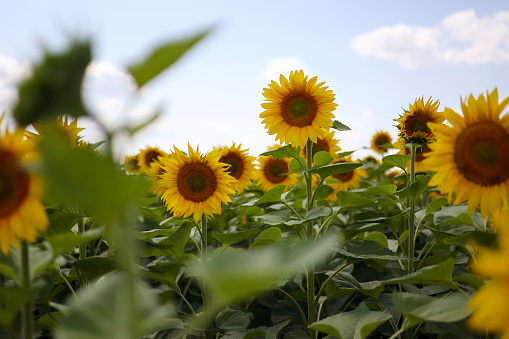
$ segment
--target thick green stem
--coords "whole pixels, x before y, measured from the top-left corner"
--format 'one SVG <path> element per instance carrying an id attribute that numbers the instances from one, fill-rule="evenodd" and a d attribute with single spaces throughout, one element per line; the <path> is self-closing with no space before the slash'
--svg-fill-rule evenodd
<path id="1" fill-rule="evenodd" d="M 416 199 L 410 199 L 410 213 L 408 221 L 408 228 L 409 232 L 408 239 L 408 258 L 409 256 L 408 265 L 408 273 L 414 272 L 414 266 L 415 238 L 415 211 Z M 415 182 L 415 168 L 416 146 L 412 141 L 411 146 L 410 173 L 409 182 L 409 186 Z"/>
<path id="2" fill-rule="evenodd" d="M 307 265 L 307 288 L 308 310 L 308 324 L 310 325 L 316 322 L 315 292 L 314 275 L 314 267 L 312 262 Z M 312 172 L 306 172 L 305 176 L 306 182 L 307 204 L 307 213 L 313 208 L 312 176 Z M 313 142 L 308 138 L 306 146 L 306 169 L 309 170 L 312 168 L 312 150 Z M 313 234 L 313 222 L 308 220 L 306 227 L 306 237 L 308 242 L 312 243 L 314 239 Z M 310 334 L 312 338 L 316 338 L 316 334 L 315 331 L 310 330 Z"/>
<path id="3" fill-rule="evenodd" d="M 21 248 L 21 257 L 22 279 L 22 285 L 28 294 L 29 293 L 31 282 L 30 276 L 29 257 L 29 247 L 27 241 L 22 241 Z M 31 298 L 30 300 L 26 302 L 22 309 L 22 339 L 32 339 L 33 316 L 32 311 L 32 304 L 33 302 Z"/>
<path id="4" fill-rule="evenodd" d="M 203 280 L 201 286 L 202 291 L 203 305 L 203 309 L 204 329 L 208 331 L 211 321 L 211 313 L 210 315 L 211 310 L 207 287 Z M 208 244 L 207 235 L 207 217 L 204 215 L 202 215 L 201 222 L 201 245 L 202 265 L 206 265 L 208 259 L 207 256 L 207 242 Z"/>

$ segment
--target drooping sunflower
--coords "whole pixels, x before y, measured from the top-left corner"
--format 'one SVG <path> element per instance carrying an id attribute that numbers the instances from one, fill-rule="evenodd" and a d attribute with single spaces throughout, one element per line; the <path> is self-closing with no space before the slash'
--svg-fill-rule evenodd
<path id="1" fill-rule="evenodd" d="M 27 165 L 30 160 L 27 154 L 34 155 L 33 150 L 34 146 L 31 142 L 24 140 L 25 130 L 18 129 L 13 132 L 6 130 L 0 138 L 0 249 L 4 255 L 8 255 L 12 244 L 19 246 L 19 240 L 24 240 L 30 242 L 35 242 L 39 231 L 44 231 L 49 223 L 48 218 L 41 200 L 42 192 L 40 181 Z"/>
<path id="2" fill-rule="evenodd" d="M 435 123 L 428 124 L 439 141 L 429 144 L 432 151 L 423 161 L 426 168 L 436 173 L 429 182 L 430 186 L 438 186 L 442 194 L 448 194 L 449 203 L 455 193 L 454 205 L 468 200 L 468 209 L 470 214 L 479 206 L 483 217 L 499 209 L 501 205 L 508 206 L 509 182 L 509 115 L 499 116 L 509 102 L 509 97 L 499 104 L 497 88 L 485 97 L 482 93 L 476 100 L 471 94 L 465 101 L 461 101 L 463 117 L 452 110 L 446 108 L 444 114 L 451 126 Z"/>
<path id="3" fill-rule="evenodd" d="M 139 166 L 141 167 L 141 171 L 144 172 L 148 172 L 150 169 L 150 163 L 158 159 L 158 157 L 166 157 L 169 155 L 168 154 L 157 147 L 153 147 L 147 146 L 145 149 L 141 150 L 138 156 L 139 162 Z"/>
<path id="4" fill-rule="evenodd" d="M 431 152 L 431 148 L 429 147 L 429 143 L 425 143 L 417 146 L 415 150 L 415 172 L 427 171 L 427 169 L 423 162 L 426 156 Z M 411 153 L 411 150 L 405 147 L 405 139 L 401 138 L 394 144 L 395 148 L 400 149 L 399 153 L 397 154 L 408 155 Z M 407 171 L 410 171 L 410 159 L 406 166 Z"/>
<path id="5" fill-rule="evenodd" d="M 325 131 L 332 126 L 334 116 L 332 112 L 338 106 L 334 102 L 335 96 L 331 90 L 327 90 L 328 86 L 323 86 L 325 82 L 317 83 L 317 76 L 309 79 L 302 70 L 290 72 L 289 81 L 281 74 L 280 79 L 281 86 L 273 80 L 268 88 L 264 88 L 263 95 L 267 100 L 260 105 L 266 110 L 259 115 L 270 136 L 276 134 L 276 139 L 283 143 L 290 144 L 303 148 L 309 138 L 316 143 L 318 137 L 322 137 Z"/>
<path id="6" fill-rule="evenodd" d="M 290 160 L 286 158 L 280 159 L 275 159 L 271 156 L 262 156 L 258 158 L 259 166 L 256 173 L 256 179 L 264 191 L 267 191 L 279 185 L 286 185 L 286 191 L 298 183 L 298 178 L 297 174 L 284 175 L 284 173 L 288 173 Z M 276 144 L 273 146 L 268 148 L 268 150 L 276 149 L 282 146 Z"/>
<path id="7" fill-rule="evenodd" d="M 318 151 L 324 151 L 328 152 L 334 156 L 342 149 L 338 146 L 339 140 L 334 138 L 335 131 L 331 131 L 329 132 L 325 132 L 322 137 L 317 137 L 317 142 L 313 142 L 312 153 L 313 157 Z M 301 151 L 301 155 L 306 158 L 307 147 L 305 146 Z"/>
<path id="8" fill-rule="evenodd" d="M 422 97 L 416 99 L 413 105 L 409 104 L 409 109 L 395 121 L 399 123 L 398 128 L 400 132 L 399 136 L 409 142 L 422 143 L 434 141 L 435 137 L 428 125 L 428 123 L 442 123 L 445 119 L 442 112 L 437 112 L 439 101 L 437 100 L 433 102 L 431 96 L 425 104 Z"/>
<path id="9" fill-rule="evenodd" d="M 334 202 L 337 200 L 336 195 L 337 191 L 346 191 L 351 189 L 355 189 L 360 187 L 361 179 L 368 176 L 368 174 L 365 170 L 359 167 L 351 171 L 344 173 L 331 175 L 333 176 L 331 177 L 340 181 L 328 182 L 327 184 L 335 189 L 327 198 L 327 200 Z M 348 157 L 340 158 L 333 161 L 332 164 L 342 163 L 346 162 L 360 162 L 357 160 L 353 161 L 349 155 Z"/>
<path id="10" fill-rule="evenodd" d="M 226 169 L 227 165 L 218 161 L 222 154 L 217 151 L 210 152 L 204 156 L 200 154 L 198 148 L 195 150 L 188 144 L 188 156 L 175 147 L 171 156 L 158 158 L 164 171 L 157 183 L 158 186 L 162 187 L 164 192 L 161 198 L 174 215 L 186 218 L 192 215 L 195 221 L 198 222 L 204 214 L 208 216 L 221 213 L 221 202 L 227 203 L 231 202 L 230 194 L 235 194 L 232 184 L 236 182 L 236 179 L 229 175 Z"/>
<path id="11" fill-rule="evenodd" d="M 53 126 L 59 135 L 73 145 L 80 145 L 82 136 L 79 135 L 80 132 L 84 130 L 84 128 L 79 128 L 77 119 L 70 121 L 69 120 L 67 115 L 63 115 L 54 120 L 52 123 Z M 35 143 L 38 143 L 43 136 L 43 124 L 39 122 L 35 122 L 33 126 L 37 133 L 26 131 L 26 137 Z"/>
<path id="12" fill-rule="evenodd" d="M 127 172 L 134 174 L 140 173 L 141 171 L 141 167 L 139 164 L 139 160 L 137 156 L 135 155 L 129 155 L 131 156 L 126 156 L 124 160 L 124 167 Z"/>
<path id="13" fill-rule="evenodd" d="M 241 150 L 241 143 L 237 147 L 234 142 L 231 147 L 216 148 L 221 151 L 221 155 L 219 162 L 228 164 L 227 172 L 238 181 L 232 184 L 234 190 L 240 193 L 250 185 L 255 175 L 255 157 L 248 155 L 248 150 Z"/>
<path id="14" fill-rule="evenodd" d="M 497 232 L 497 238 L 499 246 L 498 250 L 482 249 L 477 260 L 477 265 L 475 268 L 478 273 L 491 279 L 479 289 L 469 301 L 469 306 L 474 310 L 471 316 L 468 320 L 468 324 L 474 329 L 478 331 L 500 333 L 502 338 L 506 339 L 509 338 L 509 303 L 505 302 L 509 299 L 509 214 L 507 210 L 503 211 L 499 210 L 493 214 L 493 223 Z"/>
<path id="15" fill-rule="evenodd" d="M 391 136 L 388 132 L 381 130 L 375 133 L 371 141 L 371 149 L 380 154 L 384 154 L 388 149 L 387 147 L 383 147 L 383 145 L 391 145 L 392 143 L 392 138 Z"/>

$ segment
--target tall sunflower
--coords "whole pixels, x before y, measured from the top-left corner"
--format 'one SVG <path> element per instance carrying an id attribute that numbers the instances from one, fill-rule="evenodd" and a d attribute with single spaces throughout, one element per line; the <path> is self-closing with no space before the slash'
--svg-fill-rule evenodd
<path id="1" fill-rule="evenodd" d="M 371 143 L 371 149 L 380 154 L 385 154 L 383 153 L 387 152 L 387 147 L 383 147 L 383 145 L 391 145 L 392 143 L 392 138 L 391 136 L 388 132 L 381 130 L 375 133 L 372 138 Z"/>
<path id="2" fill-rule="evenodd" d="M 28 154 L 33 155 L 33 145 L 24 139 L 25 130 L 19 129 L 13 132 L 6 130 L 0 138 L 0 249 L 5 256 L 9 254 L 11 244 L 19 246 L 19 240 L 24 240 L 35 243 L 38 231 L 46 230 L 49 223 L 48 218 L 41 200 L 42 194 L 39 178 L 26 166 L 29 160 Z"/>
<path id="3" fill-rule="evenodd" d="M 141 167 L 141 171 L 143 172 L 147 172 L 150 170 L 150 166 L 152 162 L 158 159 L 158 157 L 166 157 L 169 155 L 168 154 L 157 147 L 151 147 L 147 146 L 145 149 L 141 150 L 138 156 L 139 162 L 139 166 Z"/>
<path id="4" fill-rule="evenodd" d="M 231 147 L 216 148 L 221 152 L 221 156 L 219 162 L 230 165 L 227 169 L 228 174 L 238 181 L 232 184 L 234 190 L 240 193 L 250 185 L 255 175 L 255 164 L 254 166 L 255 157 L 248 155 L 248 150 L 241 150 L 241 143 L 237 147 L 234 142 Z"/>
<path id="5" fill-rule="evenodd" d="M 77 119 L 70 121 L 69 120 L 67 115 L 63 115 L 54 120 L 52 124 L 58 134 L 66 140 L 71 144 L 80 144 L 82 136 L 79 135 L 80 132 L 84 130 L 84 128 L 79 128 Z M 37 133 L 26 131 L 27 138 L 35 143 L 39 142 L 43 135 L 43 124 L 40 122 L 35 122 L 33 126 Z"/>
<path id="6" fill-rule="evenodd" d="M 310 79 L 301 71 L 291 71 L 288 81 L 282 74 L 280 78 L 281 86 L 274 81 L 269 84 L 269 88 L 264 88 L 263 95 L 267 100 L 260 105 L 266 110 L 259 115 L 262 118 L 269 135 L 276 134 L 276 139 L 283 143 L 290 144 L 303 148 L 309 138 L 316 143 L 318 137 L 322 136 L 327 129 L 332 126 L 333 112 L 338 105 L 334 102 L 335 96 L 331 90 L 327 90 L 328 86 L 323 86 L 324 82 L 317 84 L 317 76 Z"/>
<path id="7" fill-rule="evenodd" d="M 428 125 L 428 123 L 441 123 L 444 121 L 444 117 L 442 113 L 437 111 L 439 104 L 438 100 L 433 102 L 431 96 L 425 104 L 422 97 L 416 99 L 413 105 L 409 104 L 409 109 L 395 121 L 399 123 L 398 128 L 400 131 L 400 137 L 404 139 L 408 142 L 424 143 L 433 141 L 435 137 Z"/>
<path id="8" fill-rule="evenodd" d="M 498 210 L 503 205 L 508 206 L 509 182 L 509 115 L 499 116 L 509 102 L 509 97 L 498 104 L 498 93 L 496 88 L 491 94 L 487 92 L 486 98 L 482 93 L 476 100 L 471 94 L 465 101 L 461 101 L 463 117 L 452 110 L 446 108 L 444 114 L 451 126 L 435 123 L 429 123 L 430 128 L 439 140 L 429 145 L 432 151 L 424 160 L 424 165 L 430 170 L 436 172 L 428 185 L 440 187 L 441 193 L 448 194 L 450 203 L 455 192 L 454 204 L 458 204 L 468 200 L 468 208 L 470 215 L 480 204 L 481 214 L 484 218 L 491 212 Z"/>
<path id="9" fill-rule="evenodd" d="M 228 194 L 235 194 L 232 184 L 237 181 L 226 172 L 226 164 L 218 162 L 222 153 L 215 151 L 210 152 L 204 156 L 200 154 L 198 148 L 195 150 L 188 144 L 188 156 L 175 147 L 171 156 L 167 157 L 159 158 L 162 164 L 162 168 L 165 172 L 161 175 L 157 185 L 163 188 L 164 193 L 161 198 L 174 215 L 186 218 L 192 215 L 195 221 L 198 222 L 204 213 L 207 216 L 221 213 L 221 202 L 228 203 L 232 201 Z"/>
<path id="10" fill-rule="evenodd" d="M 331 177 L 340 181 L 328 182 L 327 184 L 335 189 L 327 198 L 327 200 L 334 202 L 337 200 L 336 195 L 337 191 L 346 191 L 351 189 L 355 189 L 360 187 L 361 179 L 368 176 L 368 174 L 365 170 L 359 167 L 351 171 L 344 173 L 331 175 L 333 176 Z M 347 162 L 360 162 L 358 161 L 352 161 L 351 156 L 348 157 L 340 158 L 333 161 L 332 164 L 342 163 Z"/>
<path id="11" fill-rule="evenodd" d="M 342 149 L 338 145 L 340 140 L 334 139 L 335 131 L 331 131 L 329 132 L 325 132 L 322 137 L 317 137 L 317 142 L 313 142 L 312 153 L 313 157 L 318 151 L 325 151 L 329 153 L 334 156 Z M 306 147 L 305 145 L 301 152 L 301 156 L 306 157 Z"/>
<path id="12" fill-rule="evenodd" d="M 298 178 L 297 174 L 293 174 L 283 175 L 289 172 L 289 165 L 290 161 L 286 158 L 280 159 L 275 159 L 271 156 L 262 156 L 258 158 L 259 166 L 256 175 L 256 179 L 264 191 L 267 191 L 279 185 L 286 185 L 286 191 L 298 183 Z M 281 146 L 277 144 L 267 149 L 270 150 L 279 148 Z"/>
<path id="13" fill-rule="evenodd" d="M 415 172 L 420 172 L 427 171 L 427 169 L 423 162 L 425 156 L 429 154 L 431 150 L 428 143 L 424 143 L 424 144 L 417 146 L 415 150 Z M 405 155 L 409 155 L 411 152 L 411 150 L 405 147 L 405 139 L 401 138 L 393 145 L 400 150 L 397 154 Z M 406 167 L 407 171 L 410 171 L 410 160 L 408 160 Z"/>
<path id="14" fill-rule="evenodd" d="M 138 157 L 135 155 L 129 155 L 131 156 L 126 156 L 124 159 L 124 167 L 127 172 L 134 174 L 140 173 L 141 171 L 141 166 L 140 166 Z"/>

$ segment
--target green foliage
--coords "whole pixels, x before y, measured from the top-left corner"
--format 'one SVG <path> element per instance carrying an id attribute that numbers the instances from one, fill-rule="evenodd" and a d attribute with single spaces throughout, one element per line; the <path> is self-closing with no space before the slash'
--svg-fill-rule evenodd
<path id="1" fill-rule="evenodd" d="M 332 127 L 333 128 L 339 131 L 343 131 L 352 130 L 349 127 L 334 119 Z"/>

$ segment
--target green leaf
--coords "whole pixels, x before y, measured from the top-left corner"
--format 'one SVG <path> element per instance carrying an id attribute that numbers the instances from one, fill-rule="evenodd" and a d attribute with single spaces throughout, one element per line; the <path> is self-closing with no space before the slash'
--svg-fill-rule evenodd
<path id="1" fill-rule="evenodd" d="M 446 286 L 457 290 L 457 286 L 453 283 L 452 279 L 452 275 L 454 268 L 454 258 L 449 258 L 449 259 L 439 264 L 425 267 L 417 271 L 399 278 L 390 279 L 385 281 L 385 283 L 398 283 L 421 284 L 432 284 Z"/>
<path id="2" fill-rule="evenodd" d="M 270 245 L 275 245 L 282 244 L 281 229 L 277 227 L 271 227 L 260 233 L 261 234 L 257 237 L 256 237 L 253 243 L 250 247 L 251 248 Z"/>
<path id="3" fill-rule="evenodd" d="M 304 219 L 307 221 L 314 220 L 320 218 L 329 216 L 332 212 L 332 208 L 324 206 L 320 206 L 312 209 L 305 215 Z"/>
<path id="4" fill-rule="evenodd" d="M 426 208 L 426 212 L 425 216 L 426 216 L 439 210 L 445 205 L 449 202 L 448 201 L 447 198 L 443 197 L 440 198 L 432 201 L 431 202 Z"/>
<path id="5" fill-rule="evenodd" d="M 50 225 L 45 233 L 49 235 L 60 233 L 67 233 L 77 224 L 79 220 L 83 219 L 83 215 L 77 213 L 73 213 L 58 211 L 48 214 Z"/>
<path id="6" fill-rule="evenodd" d="M 236 309 L 226 308 L 217 314 L 216 319 L 216 327 L 217 327 L 223 330 L 241 330 L 246 329 L 249 325 L 251 321 L 250 314 L 245 311 Z"/>
<path id="7" fill-rule="evenodd" d="M 317 191 L 319 192 L 316 192 L 315 197 L 316 200 L 325 199 L 336 190 L 330 186 L 321 184 Z"/>
<path id="8" fill-rule="evenodd" d="M 341 290 L 351 290 L 359 292 L 364 294 L 376 300 L 379 294 L 383 291 L 384 287 L 382 282 L 376 281 L 372 281 L 361 283 L 356 280 L 350 273 L 344 272 L 339 272 L 331 279 L 336 287 Z"/>
<path id="9" fill-rule="evenodd" d="M 347 257 L 361 259 L 369 259 L 392 260 L 401 260 L 405 258 L 397 255 L 393 252 L 387 248 L 381 246 L 377 243 L 373 241 L 348 241 L 343 244 L 343 247 L 337 248 L 336 251 L 342 254 Z"/>
<path id="10" fill-rule="evenodd" d="M 468 207 L 465 205 L 461 205 L 459 206 L 443 206 L 442 209 L 434 214 L 434 224 L 441 227 L 444 226 L 473 226 L 477 228 L 481 231 L 486 231 L 486 219 L 482 219 L 479 213 L 475 211 L 470 217 L 468 214 Z"/>
<path id="11" fill-rule="evenodd" d="M 426 175 L 424 176 L 419 176 L 413 184 L 395 193 L 398 194 L 400 198 L 409 198 L 415 201 L 416 200 L 429 188 L 428 183 L 430 181 L 431 177 Z"/>
<path id="12" fill-rule="evenodd" d="M 383 196 L 391 195 L 395 193 L 398 186 L 390 184 L 388 185 L 383 185 L 368 187 L 364 193 L 363 196 L 370 198 L 374 198 L 373 197 L 378 195 Z"/>
<path id="13" fill-rule="evenodd" d="M 301 151 L 300 147 L 295 148 L 291 145 L 287 145 L 277 149 L 268 151 L 260 154 L 262 156 L 269 156 L 269 155 L 273 157 L 273 159 L 282 159 L 287 157 L 291 157 L 297 159 L 301 158 L 300 157 L 300 151 Z"/>
<path id="14" fill-rule="evenodd" d="M 394 293 L 393 296 L 394 303 L 398 309 L 402 312 L 405 317 L 403 324 L 402 329 L 407 329 L 413 326 L 426 321 L 435 322 L 454 322 L 462 320 L 470 315 L 473 311 L 467 305 L 469 297 L 459 293 L 454 293 L 444 297 L 433 297 L 410 293 Z"/>
<path id="15" fill-rule="evenodd" d="M 406 172 L 406 165 L 410 159 L 411 155 L 407 155 L 396 154 L 392 155 L 389 155 L 382 158 L 382 163 L 387 167 L 397 167 L 401 169 Z"/>
<path id="16" fill-rule="evenodd" d="M 332 128 L 333 128 L 339 131 L 343 131 L 352 130 L 349 127 L 334 119 Z"/>
<path id="17" fill-rule="evenodd" d="M 162 248 L 172 256 L 176 258 L 181 258 L 183 255 L 185 246 L 190 235 L 191 234 L 192 224 L 188 222 L 186 222 L 181 225 L 174 228 L 177 228 L 175 232 L 166 238 L 156 244 L 158 247 Z"/>
<path id="18" fill-rule="evenodd" d="M 260 227 L 253 228 L 238 232 L 222 233 L 211 233 L 211 237 L 221 242 L 223 249 L 237 242 L 244 240 L 257 234 L 263 229 L 263 226 L 258 226 Z"/>
<path id="19" fill-rule="evenodd" d="M 285 210 L 277 211 L 268 213 L 260 216 L 255 217 L 255 220 L 263 223 L 269 225 L 276 226 L 281 224 L 285 224 L 290 221 L 292 211 L 287 209 Z M 299 223 L 299 221 L 295 219 L 295 223 Z"/>
<path id="20" fill-rule="evenodd" d="M 391 318 L 391 314 L 386 311 L 381 312 L 369 310 L 363 302 L 358 308 L 353 311 L 337 314 L 311 324 L 308 328 L 326 333 L 340 339 L 364 339 L 379 326 Z"/>
<path id="21" fill-rule="evenodd" d="M 241 206 L 249 206 L 266 204 L 271 203 L 281 203 L 282 201 L 281 195 L 282 195 L 286 188 L 286 186 L 284 185 L 279 185 L 275 187 L 266 192 L 261 198 L 255 201 L 250 202 L 243 205 Z"/>
<path id="22" fill-rule="evenodd" d="M 222 339 L 257 339 L 261 338 L 270 339 L 277 339 L 279 334 L 283 328 L 287 326 L 290 321 L 288 321 L 274 325 L 275 326 L 269 327 L 261 326 L 254 329 L 243 330 L 231 331 L 226 332 Z"/>
<path id="23" fill-rule="evenodd" d="M 340 207 L 340 212 L 355 208 L 374 206 L 376 203 L 375 201 L 361 196 L 355 192 L 345 191 L 338 191 L 336 195 L 337 199 L 337 203 Z"/>
<path id="24" fill-rule="evenodd" d="M 85 70 L 91 60 L 91 46 L 89 41 L 76 41 L 72 42 L 68 49 L 60 54 L 47 53 L 40 64 L 34 65 L 32 75 L 19 85 L 19 99 L 13 110 L 13 115 L 19 125 L 25 126 L 39 120 L 51 120 L 66 113 L 76 117 L 87 115 L 81 99 L 81 86 Z"/>
<path id="25" fill-rule="evenodd" d="M 104 257 L 96 256 L 74 261 L 70 264 L 84 275 L 87 280 L 94 280 L 99 278 L 110 272 L 117 270 L 121 267 L 121 264 L 116 260 L 110 257 Z"/>
<path id="26" fill-rule="evenodd" d="M 291 160 L 288 166 L 289 173 L 298 173 L 305 169 L 304 168 L 306 161 L 301 155 L 299 158 L 300 159 L 299 161 L 295 158 Z"/>
<path id="27" fill-rule="evenodd" d="M 373 241 L 380 245 L 381 247 L 385 248 L 389 248 L 388 240 L 386 235 L 380 232 L 371 232 L 373 233 L 369 233 L 364 239 L 366 241 Z"/>
<path id="28" fill-rule="evenodd" d="M 104 229 L 94 229 L 84 233 L 76 234 L 72 232 L 67 233 L 63 234 L 56 234 L 48 238 L 48 241 L 51 246 L 52 251 L 54 256 L 60 255 L 66 253 L 71 253 L 74 249 L 82 244 L 95 240 L 102 236 Z"/>
<path id="29" fill-rule="evenodd" d="M 210 30 L 206 31 L 182 40 L 169 42 L 158 47 L 148 54 L 143 61 L 141 61 L 128 67 L 130 73 L 132 74 L 140 88 L 173 64 L 186 52 L 198 42 L 204 38 L 208 34 Z"/>
<path id="30" fill-rule="evenodd" d="M 146 278 L 155 280 L 160 282 L 164 284 L 172 289 L 178 293 L 180 293 L 180 289 L 177 284 L 178 279 L 181 272 L 182 263 L 175 261 L 169 262 L 158 262 L 153 265 L 149 265 L 145 268 L 142 268 L 139 272 L 140 275 Z"/>
<path id="31" fill-rule="evenodd" d="M 334 159 L 334 158 L 329 152 L 325 151 L 320 151 L 314 154 L 314 163 L 313 168 L 317 168 L 325 166 L 330 164 Z"/>
<path id="32" fill-rule="evenodd" d="M 332 175 L 336 174 L 340 174 L 348 172 L 353 170 L 356 168 L 361 167 L 364 165 L 361 163 L 350 163 L 345 162 L 341 163 L 338 163 L 325 166 L 318 168 L 314 168 L 308 171 L 319 174 L 321 178 L 325 178 Z"/>
<path id="33" fill-rule="evenodd" d="M 353 151 L 348 151 L 340 152 L 336 154 L 336 157 L 341 158 L 347 157 L 348 156 L 354 153 L 355 151 L 355 150 Z"/>
<path id="34" fill-rule="evenodd" d="M 170 308 L 159 306 L 150 287 L 141 281 L 134 281 L 134 284 L 129 284 L 125 274 L 116 274 L 84 289 L 78 293 L 77 298 L 70 301 L 68 309 L 64 312 L 64 316 L 55 332 L 55 338 L 60 339 L 84 339 L 88 338 L 105 339 L 140 338 L 146 335 L 171 326 L 171 315 Z"/>
<path id="35" fill-rule="evenodd" d="M 459 282 L 461 283 L 465 283 L 475 288 L 476 289 L 478 289 L 484 285 L 484 279 L 474 274 L 462 274 L 464 275 L 460 275 L 453 277 L 453 281 Z"/>
<path id="36" fill-rule="evenodd" d="M 229 225 L 230 221 L 238 215 L 238 213 L 235 209 L 229 208 L 223 208 L 220 214 L 214 214 L 213 218 L 209 219 L 208 222 L 207 226 L 212 229 L 216 230 L 217 232 L 221 233 L 226 229 L 230 226 Z"/>
<path id="37" fill-rule="evenodd" d="M 18 287 L 9 287 L 7 288 L 0 288 L 0 325 L 1 325 L 7 328 L 10 328 L 13 321 L 16 316 L 21 309 L 21 307 L 33 297 L 34 293 L 27 293 L 26 289 Z"/>

